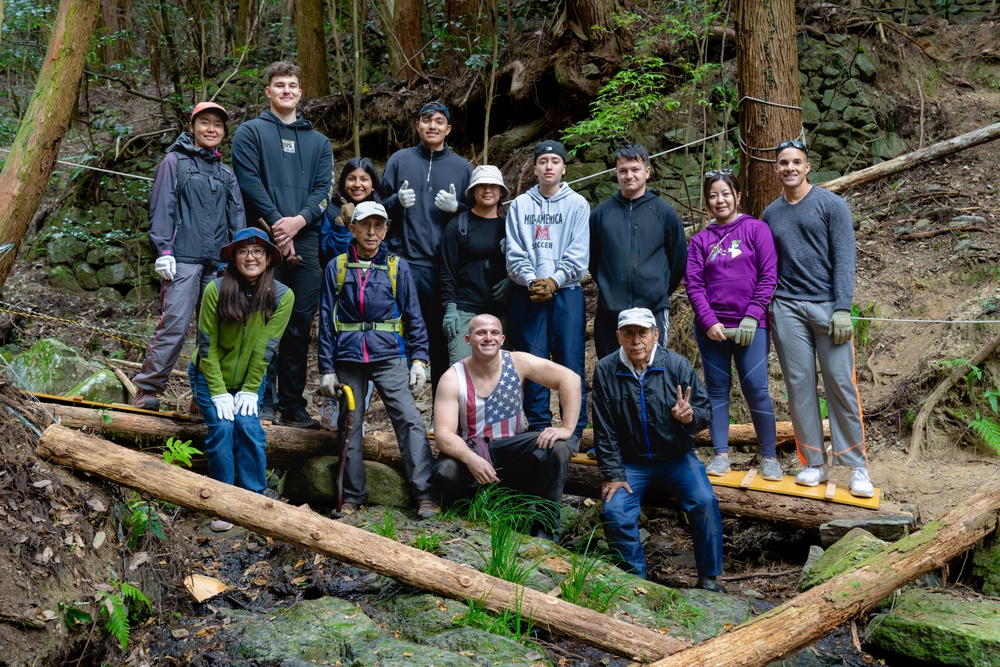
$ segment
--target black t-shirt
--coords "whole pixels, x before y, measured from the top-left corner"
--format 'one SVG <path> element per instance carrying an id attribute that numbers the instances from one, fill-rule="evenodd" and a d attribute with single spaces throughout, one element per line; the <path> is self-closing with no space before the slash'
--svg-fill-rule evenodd
<path id="1" fill-rule="evenodd" d="M 493 286 L 507 276 L 504 248 L 505 232 L 504 217 L 484 218 L 469 211 L 458 214 L 445 228 L 442 243 L 442 266 L 441 289 L 442 304 L 456 303 L 460 310 L 478 314 L 487 313 L 499 316 L 505 313 L 505 307 L 493 299 Z M 463 238 L 460 229 L 462 216 L 467 216 L 467 231 Z"/>

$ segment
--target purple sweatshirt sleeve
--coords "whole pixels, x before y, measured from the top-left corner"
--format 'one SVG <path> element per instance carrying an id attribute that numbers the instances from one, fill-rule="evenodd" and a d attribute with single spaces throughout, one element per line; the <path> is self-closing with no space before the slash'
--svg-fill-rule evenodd
<path id="1" fill-rule="evenodd" d="M 719 321 L 712 308 L 708 299 L 704 274 L 704 266 L 707 250 L 706 245 L 707 235 L 703 232 L 692 237 L 687 254 L 685 276 L 684 280 L 688 296 L 695 318 L 696 324 L 705 332 Z"/>
<path id="2" fill-rule="evenodd" d="M 746 312 L 746 316 L 752 317 L 758 321 L 759 326 L 767 329 L 767 310 L 774 293 L 777 282 L 777 254 L 772 234 L 768 225 L 760 221 L 754 220 L 754 251 L 756 256 L 757 272 L 757 281 Z"/>

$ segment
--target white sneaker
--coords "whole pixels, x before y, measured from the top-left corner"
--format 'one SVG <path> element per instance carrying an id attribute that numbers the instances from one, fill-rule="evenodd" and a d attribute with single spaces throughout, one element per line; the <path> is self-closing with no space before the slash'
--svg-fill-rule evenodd
<path id="1" fill-rule="evenodd" d="M 211 530 L 214 532 L 225 532 L 232 529 L 235 526 L 231 523 L 220 519 L 214 519 L 211 523 Z"/>
<path id="2" fill-rule="evenodd" d="M 806 468 L 797 475 L 796 480 L 796 484 L 805 486 L 814 487 L 821 483 L 828 482 L 830 475 L 830 469 L 827 464 L 822 466 L 811 466 Z"/>
<path id="3" fill-rule="evenodd" d="M 874 487 L 866 468 L 861 467 L 853 468 L 850 486 L 850 494 L 856 497 L 871 498 L 874 496 Z"/>

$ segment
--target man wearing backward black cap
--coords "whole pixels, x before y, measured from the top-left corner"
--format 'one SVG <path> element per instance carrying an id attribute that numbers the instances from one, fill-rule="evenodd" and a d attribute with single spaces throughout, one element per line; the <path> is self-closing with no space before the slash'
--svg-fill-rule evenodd
<path id="1" fill-rule="evenodd" d="M 442 328 L 444 312 L 440 292 L 441 246 L 444 228 L 459 208 L 458 193 L 465 193 L 471 180 L 472 168 L 468 161 L 452 152 L 445 142 L 451 131 L 450 111 L 444 104 L 434 101 L 420 107 L 415 125 L 420 141 L 417 146 L 399 150 L 389 158 L 382 177 L 380 194 L 391 221 L 388 243 L 390 249 L 406 260 L 411 268 L 429 338 L 432 390 L 436 392 L 438 381 L 449 365 L 447 341 Z"/>

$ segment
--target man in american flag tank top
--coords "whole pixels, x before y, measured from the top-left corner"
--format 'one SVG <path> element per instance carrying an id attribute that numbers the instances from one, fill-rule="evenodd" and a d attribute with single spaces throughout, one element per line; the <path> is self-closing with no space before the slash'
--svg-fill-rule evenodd
<path id="1" fill-rule="evenodd" d="M 573 447 L 567 442 L 573 435 L 573 428 L 549 427 L 541 431 L 527 431 L 523 413 L 522 383 L 529 380 L 558 391 L 563 415 L 578 415 L 581 400 L 580 377 L 566 367 L 527 353 L 501 350 L 505 338 L 499 320 L 491 315 L 479 315 L 471 320 L 466 338 L 472 350 L 471 355 L 452 366 L 441 379 L 435 401 L 435 438 L 440 454 L 435 465 L 434 477 L 447 505 L 460 498 L 471 496 L 479 484 L 498 483 L 552 501 L 553 505 L 546 508 L 551 514 L 533 529 L 534 534 L 551 538 L 550 530 L 558 530 L 558 513 Z"/>

